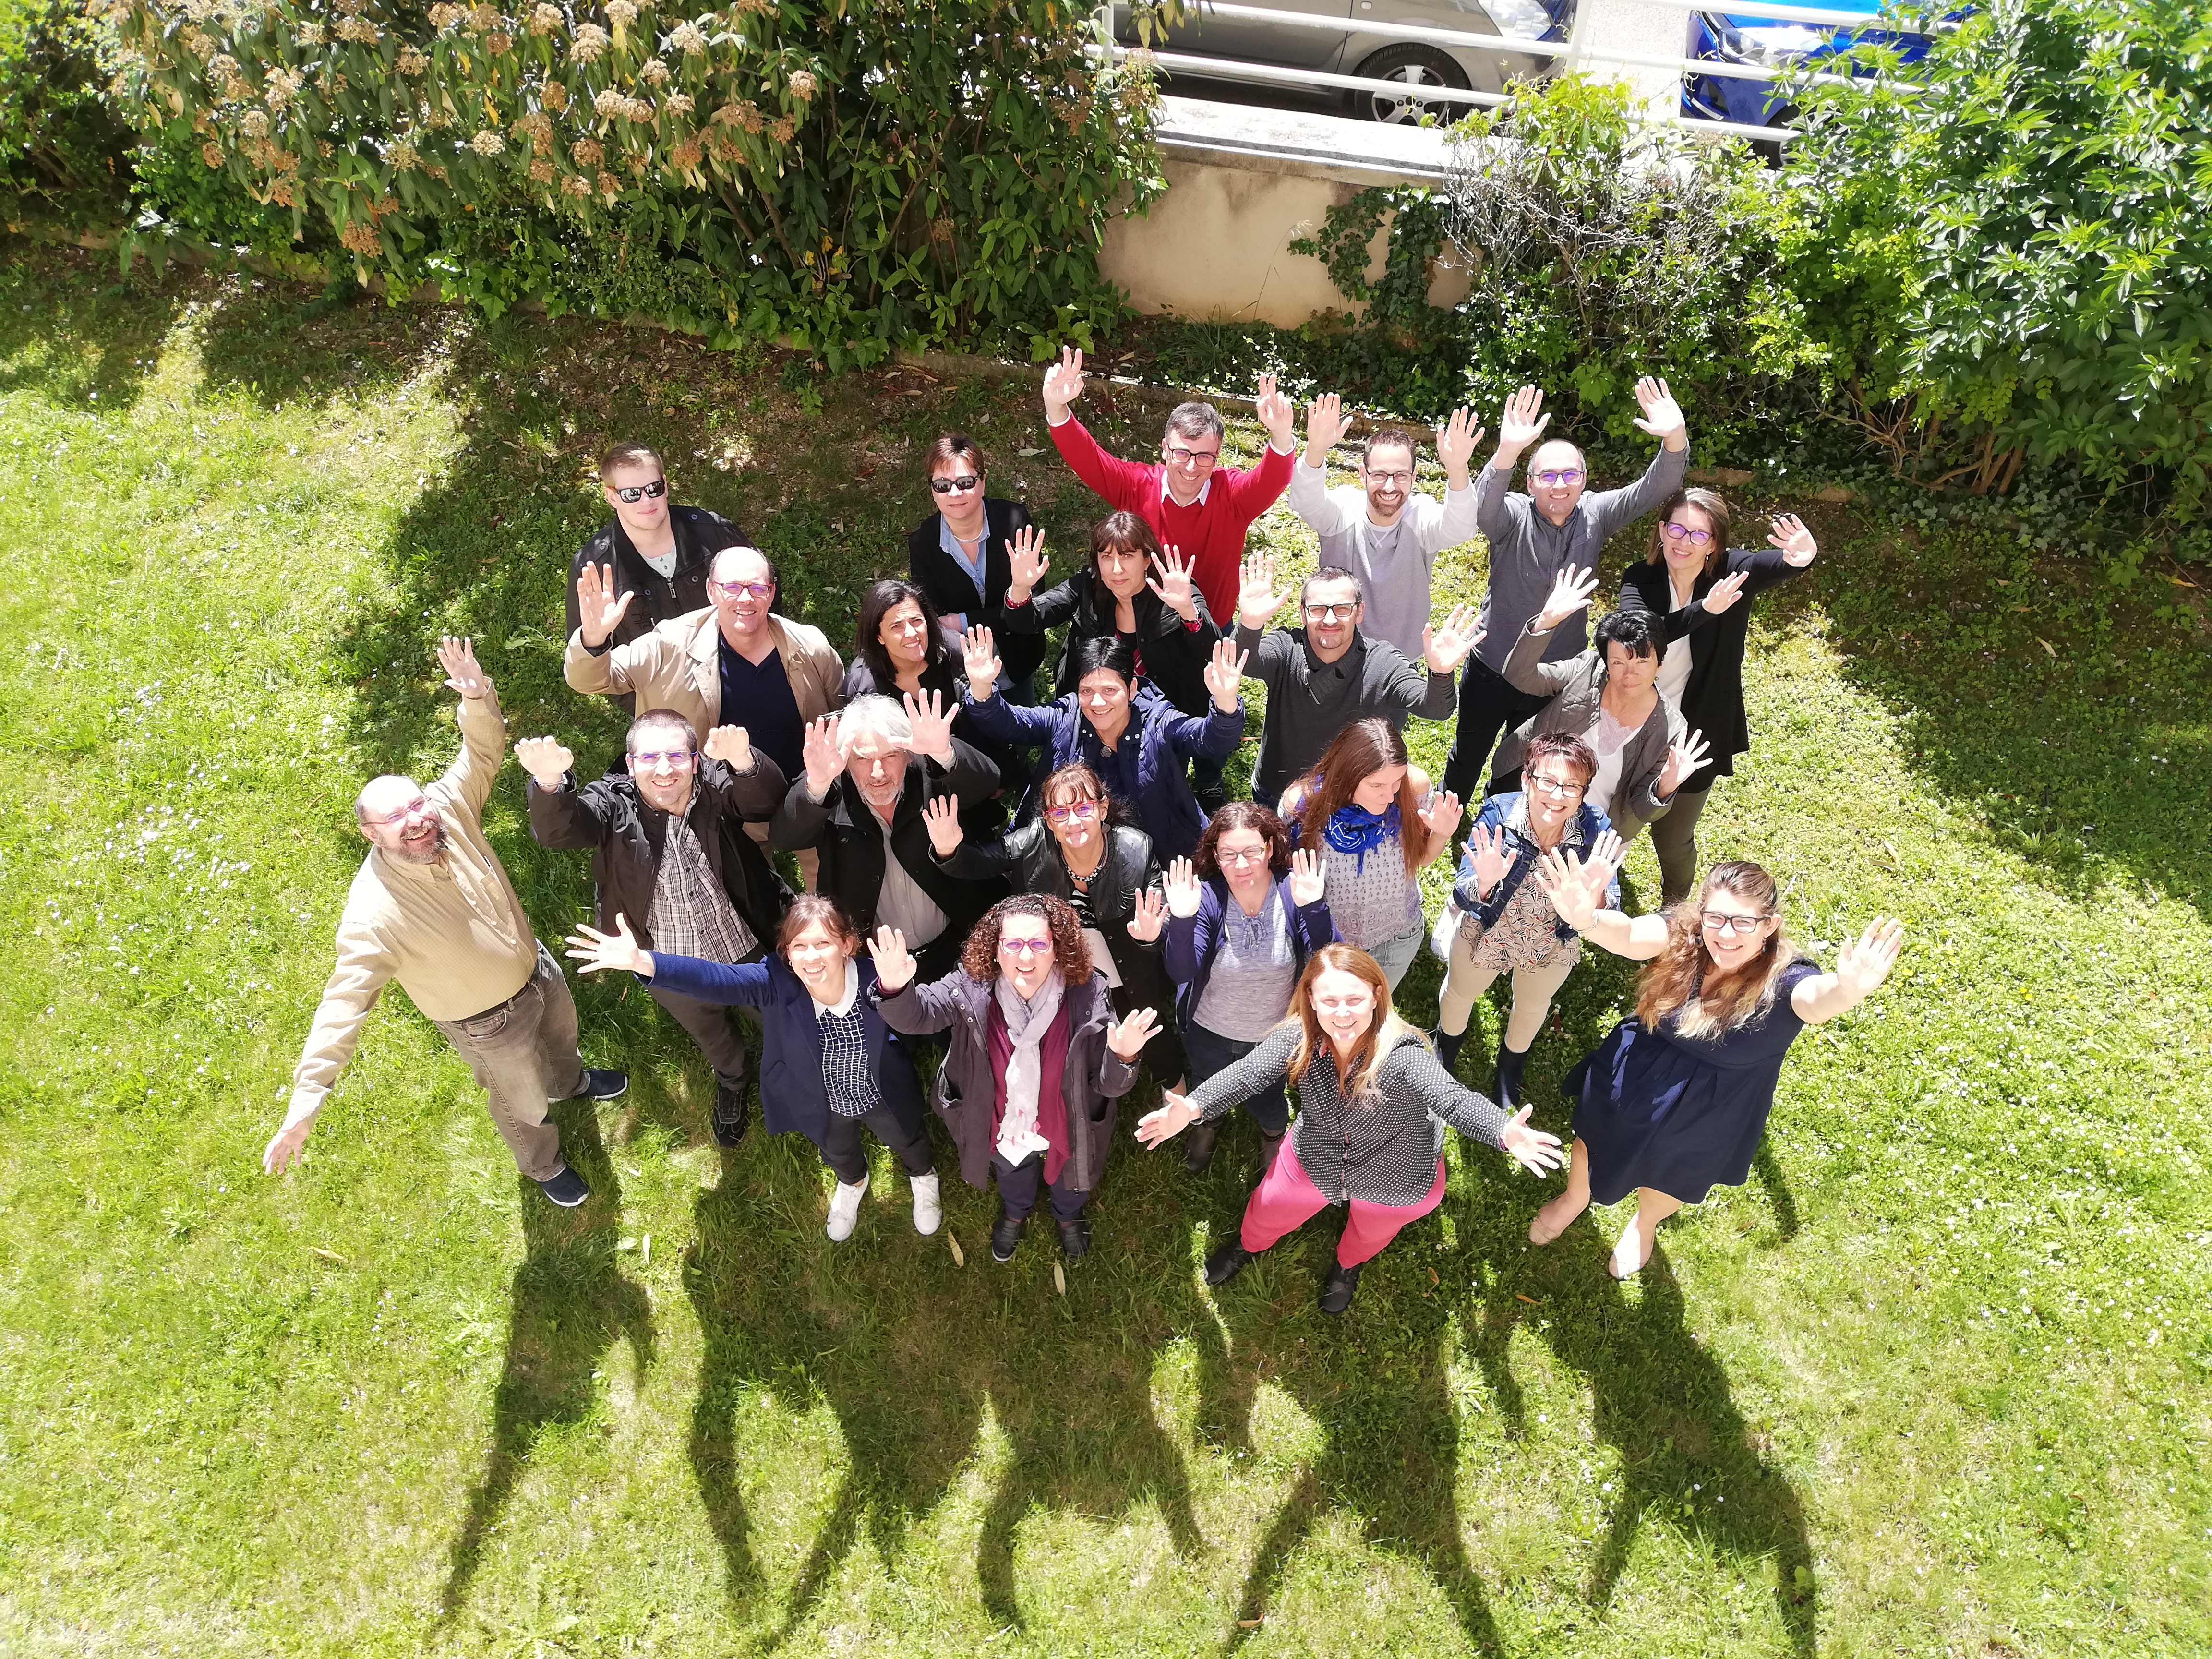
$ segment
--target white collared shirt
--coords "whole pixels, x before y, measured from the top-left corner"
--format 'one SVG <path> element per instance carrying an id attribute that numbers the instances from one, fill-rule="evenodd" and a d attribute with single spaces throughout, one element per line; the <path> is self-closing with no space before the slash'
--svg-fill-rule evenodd
<path id="1" fill-rule="evenodd" d="M 809 994 L 815 1007 L 817 1020 L 826 1017 L 842 1018 L 850 1013 L 856 1002 L 860 988 L 860 977 L 855 958 L 847 957 L 842 992 L 836 1004 L 825 1004 Z"/>

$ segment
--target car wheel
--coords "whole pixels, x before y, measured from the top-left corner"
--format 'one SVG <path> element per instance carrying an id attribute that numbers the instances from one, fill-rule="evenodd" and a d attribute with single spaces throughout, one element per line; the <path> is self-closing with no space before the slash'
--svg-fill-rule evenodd
<path id="1" fill-rule="evenodd" d="M 1457 63 L 1442 51 L 1417 44 L 1403 43 L 1387 46 L 1364 61 L 1356 72 L 1360 77 L 1401 82 L 1407 90 L 1401 96 L 1363 90 L 1352 94 L 1353 112 L 1360 118 L 1391 124 L 1417 124 L 1425 113 L 1431 115 L 1438 124 L 1449 124 L 1470 107 L 1463 101 L 1422 99 L 1419 94 L 1422 88 L 1449 88 L 1466 90 L 1471 84 Z"/>
<path id="2" fill-rule="evenodd" d="M 1750 148 L 1767 167 L 1778 170 L 1783 164 L 1788 142 L 1780 140 L 1770 141 L 1753 140 Z M 1799 112 L 1795 105 L 1788 105 L 1772 113 L 1766 123 L 1770 128 L 1793 128 L 1797 125 Z"/>

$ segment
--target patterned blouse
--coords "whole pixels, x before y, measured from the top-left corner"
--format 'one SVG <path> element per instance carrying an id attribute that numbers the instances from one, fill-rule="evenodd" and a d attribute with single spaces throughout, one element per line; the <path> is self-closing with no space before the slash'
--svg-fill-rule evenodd
<path id="1" fill-rule="evenodd" d="M 1341 939 L 1365 949 L 1399 938 L 1421 925 L 1423 915 L 1419 877 L 1407 873 L 1401 832 L 1387 836 L 1363 855 L 1341 852 L 1322 842 L 1322 853 L 1329 908 Z M 1425 810 L 1430 799 L 1425 796 L 1419 805 Z"/>

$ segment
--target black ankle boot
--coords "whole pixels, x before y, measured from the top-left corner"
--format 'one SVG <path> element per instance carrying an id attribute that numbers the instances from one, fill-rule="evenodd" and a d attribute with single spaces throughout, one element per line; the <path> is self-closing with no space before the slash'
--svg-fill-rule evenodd
<path id="1" fill-rule="evenodd" d="M 1513 1051 L 1500 1039 L 1495 1078 L 1496 1098 L 1502 1108 L 1510 1114 L 1517 1109 L 1528 1051 Z"/>
<path id="2" fill-rule="evenodd" d="M 1340 1316 L 1348 1309 L 1353 1299 L 1361 1269 L 1358 1267 L 1347 1267 L 1334 1262 L 1325 1279 L 1317 1304 L 1321 1311 L 1332 1316 Z"/>
<path id="3" fill-rule="evenodd" d="M 1194 1124 L 1187 1133 L 1183 1163 L 1186 1170 L 1194 1174 L 1201 1172 L 1208 1166 L 1221 1131 L 1221 1121 Z"/>
<path id="4" fill-rule="evenodd" d="M 1447 1071 L 1455 1071 L 1466 1034 L 1464 1030 L 1456 1034 L 1445 1033 L 1439 1028 L 1430 1033 L 1432 1046 L 1438 1058 Z"/>
<path id="5" fill-rule="evenodd" d="M 1234 1278 L 1251 1258 L 1251 1254 L 1242 1246 L 1240 1237 L 1233 1233 L 1227 1242 L 1209 1253 L 1205 1261 L 1204 1276 L 1208 1285 L 1219 1286 Z"/>

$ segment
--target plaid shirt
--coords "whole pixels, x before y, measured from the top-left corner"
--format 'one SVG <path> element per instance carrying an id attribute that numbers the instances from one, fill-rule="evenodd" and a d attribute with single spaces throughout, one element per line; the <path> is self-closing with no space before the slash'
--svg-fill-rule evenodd
<path id="1" fill-rule="evenodd" d="M 760 944 L 714 875 L 690 820 L 698 798 L 696 791 L 682 817 L 670 817 L 646 926 L 652 949 L 669 954 L 693 957 L 727 965 L 739 963 L 756 952 Z"/>

